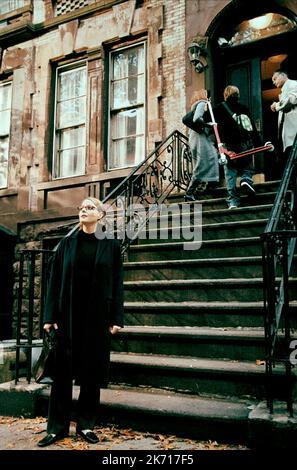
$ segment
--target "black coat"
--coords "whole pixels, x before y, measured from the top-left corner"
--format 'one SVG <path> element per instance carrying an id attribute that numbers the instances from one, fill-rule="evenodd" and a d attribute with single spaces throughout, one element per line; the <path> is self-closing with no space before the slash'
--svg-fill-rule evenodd
<path id="1" fill-rule="evenodd" d="M 82 292 L 82 304 L 86 298 L 86 309 L 90 310 L 91 323 L 86 320 L 87 311 L 81 311 L 82 324 L 85 323 L 86 327 L 80 338 L 73 340 L 72 322 L 74 309 L 73 300 L 74 271 L 78 237 L 78 232 L 65 238 L 61 241 L 53 258 L 47 294 L 44 317 L 44 323 L 58 323 L 58 373 L 60 377 L 72 374 L 72 378 L 78 379 L 75 375 L 75 364 L 73 364 L 73 357 L 81 357 L 85 375 L 92 382 L 98 384 L 102 387 L 106 387 L 108 382 L 110 355 L 110 341 L 111 335 L 108 328 L 113 325 L 123 326 L 123 273 L 119 241 L 105 238 L 98 241 L 91 285 L 87 292 Z"/>
<path id="2" fill-rule="evenodd" d="M 248 135 L 243 135 L 234 119 L 222 103 L 218 104 L 214 109 L 214 116 L 218 125 L 218 129 L 221 141 L 223 142 L 228 149 L 238 153 L 249 148 L 256 147 L 261 145 L 261 139 L 249 111 L 247 107 L 239 102 L 233 102 L 228 100 L 227 103 L 232 113 L 236 113 L 237 115 L 246 114 L 250 119 L 253 129 Z"/>

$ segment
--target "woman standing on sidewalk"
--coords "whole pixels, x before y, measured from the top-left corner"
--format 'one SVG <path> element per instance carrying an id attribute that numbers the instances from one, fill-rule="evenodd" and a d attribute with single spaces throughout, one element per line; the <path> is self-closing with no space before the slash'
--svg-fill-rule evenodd
<path id="1" fill-rule="evenodd" d="M 44 328 L 47 332 L 54 327 L 56 331 L 58 345 L 57 350 L 57 369 L 50 397 L 48 417 L 47 434 L 38 444 L 41 448 L 68 436 L 71 414 L 73 380 L 81 386 L 77 406 L 77 433 L 90 443 L 98 443 L 98 438 L 93 431 L 99 406 L 100 388 L 107 387 L 110 356 L 110 342 L 111 334 L 116 334 L 123 325 L 123 276 L 119 241 L 96 236 L 97 223 L 105 215 L 100 201 L 90 197 L 83 201 L 79 210 L 80 230 L 61 241 L 54 256 L 49 283 L 44 318 Z"/>

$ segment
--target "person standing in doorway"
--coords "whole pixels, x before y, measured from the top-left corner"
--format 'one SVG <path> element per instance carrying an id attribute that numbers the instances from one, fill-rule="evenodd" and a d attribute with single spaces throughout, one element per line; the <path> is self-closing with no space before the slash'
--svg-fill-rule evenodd
<path id="1" fill-rule="evenodd" d="M 272 82 L 276 87 L 281 89 L 278 102 L 273 102 L 271 106 L 271 110 L 278 113 L 278 130 L 279 140 L 282 144 L 283 158 L 283 167 L 287 159 L 295 139 L 297 131 L 297 81 L 289 79 L 287 71 L 279 70 L 275 71 L 272 77 Z"/>
<path id="2" fill-rule="evenodd" d="M 259 146 L 261 143 L 261 139 L 250 114 L 248 108 L 239 101 L 240 93 L 239 88 L 233 85 L 228 85 L 224 90 L 224 101 L 214 107 L 214 114 L 218 127 L 221 139 L 227 150 L 237 154 L 246 150 Z M 252 157 L 248 156 L 229 161 L 224 167 L 225 178 L 227 185 L 227 203 L 229 209 L 237 208 L 240 204 L 240 195 L 237 188 L 237 178 L 240 177 L 240 186 L 250 196 L 255 194 L 255 190 L 253 186 L 253 181 L 254 169 Z"/>
<path id="3" fill-rule="evenodd" d="M 105 217 L 101 202 L 97 199 L 91 197 L 82 201 L 79 211 L 80 230 L 62 240 L 55 253 L 52 264 L 45 307 L 44 328 L 48 333 L 53 327 L 56 331 L 57 343 L 57 360 L 55 377 L 51 389 L 48 415 L 47 434 L 37 445 L 41 447 L 45 447 L 68 435 L 71 415 L 73 379 L 80 387 L 76 416 L 76 431 L 86 442 L 94 444 L 98 442 L 98 437 L 93 431 L 99 406 L 100 388 L 107 387 L 109 367 L 111 335 L 116 334 L 123 326 L 123 277 L 120 247 L 119 241 L 100 236 L 96 237 L 99 220 Z"/>

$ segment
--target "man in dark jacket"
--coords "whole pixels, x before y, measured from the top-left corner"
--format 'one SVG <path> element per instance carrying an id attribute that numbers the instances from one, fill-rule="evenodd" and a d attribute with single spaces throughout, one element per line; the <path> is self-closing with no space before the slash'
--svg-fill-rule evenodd
<path id="1" fill-rule="evenodd" d="M 215 107 L 214 111 L 215 119 L 218 125 L 219 135 L 227 150 L 237 153 L 253 148 L 261 144 L 261 140 L 259 135 L 253 122 L 247 107 L 239 102 L 239 90 L 236 86 L 230 85 L 224 89 L 224 101 Z M 252 161 L 252 157 L 243 157 L 229 162 L 224 167 L 228 196 L 227 201 L 229 209 L 235 208 L 240 205 L 240 196 L 236 187 L 237 177 L 240 177 L 240 185 L 247 193 L 251 195 L 255 194 L 253 183 L 254 168 Z"/>

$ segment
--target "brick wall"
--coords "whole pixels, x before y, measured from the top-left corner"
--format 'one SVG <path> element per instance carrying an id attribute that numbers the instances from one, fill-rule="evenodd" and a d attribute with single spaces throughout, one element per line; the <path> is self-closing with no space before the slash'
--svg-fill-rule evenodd
<path id="1" fill-rule="evenodd" d="M 186 57 L 185 32 L 185 0 L 166 0 L 163 5 L 164 13 L 164 26 L 160 40 L 162 44 L 162 59 L 160 63 L 161 73 L 163 77 L 163 85 L 162 98 L 160 102 L 160 113 L 163 119 L 163 136 L 164 138 L 174 130 L 177 129 L 182 130 L 181 117 L 184 113 L 186 104 L 185 99 L 185 88 L 186 72 L 185 61 Z M 153 6 L 160 6 L 160 1 L 153 0 L 149 3 Z"/>

